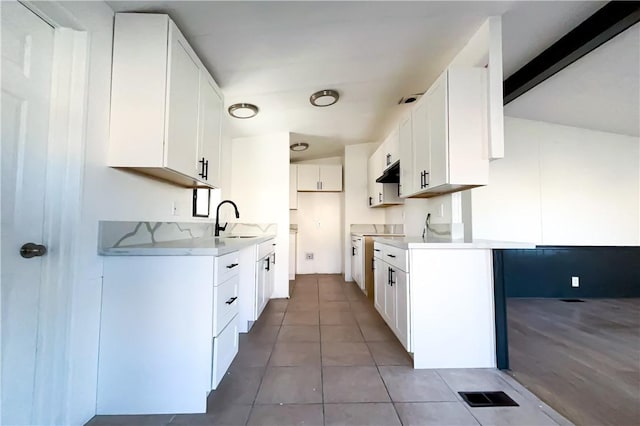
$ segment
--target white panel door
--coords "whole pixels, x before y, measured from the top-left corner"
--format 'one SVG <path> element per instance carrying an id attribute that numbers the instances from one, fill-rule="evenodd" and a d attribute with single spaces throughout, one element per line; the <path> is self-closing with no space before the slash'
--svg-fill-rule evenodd
<path id="1" fill-rule="evenodd" d="M 407 274 L 403 271 L 399 270 L 395 270 L 395 292 L 396 298 L 395 302 L 396 330 L 397 336 L 405 348 L 405 349 L 410 350 L 408 345 L 409 327 L 409 298 L 407 278 Z"/>
<path id="2" fill-rule="evenodd" d="M 399 133 L 400 167 L 400 179 L 399 190 L 400 196 L 405 196 L 413 194 L 415 191 L 414 178 L 414 157 L 412 137 L 412 119 L 411 114 L 408 114 L 401 122 L 399 126 Z"/>
<path id="3" fill-rule="evenodd" d="M 197 63 L 190 55 L 185 41 L 177 31 L 171 31 L 170 36 L 171 45 L 170 52 L 170 71 L 168 80 L 167 123 L 167 129 L 165 135 L 165 155 L 166 167 L 194 178 L 198 178 L 197 146 L 198 130 L 199 86 L 199 68 Z"/>
<path id="4" fill-rule="evenodd" d="M 412 112 L 411 127 L 414 168 L 411 177 L 411 182 L 413 193 L 418 192 L 428 187 L 431 166 L 429 134 L 428 127 L 428 100 L 424 98 L 416 106 Z M 411 194 L 410 191 L 405 194 Z"/>
<path id="5" fill-rule="evenodd" d="M 448 146 L 448 117 L 447 94 L 447 74 L 445 72 L 430 89 L 426 96 L 429 141 L 430 165 L 428 187 L 433 188 L 448 183 L 448 163 L 449 159 Z"/>
<path id="6" fill-rule="evenodd" d="M 385 294 L 385 288 L 388 282 L 387 277 L 388 267 L 386 263 L 377 258 L 374 258 L 374 305 L 380 314 L 384 316 Z"/>
<path id="7" fill-rule="evenodd" d="M 198 150 L 198 174 L 202 174 L 204 166 L 205 177 L 200 176 L 200 179 L 216 187 L 220 187 L 220 160 L 221 138 L 221 124 L 223 105 L 223 100 L 205 72 L 200 70 L 200 102 L 198 123 L 199 127 Z M 199 162 L 204 159 L 203 163 Z"/>
<path id="8" fill-rule="evenodd" d="M 320 175 L 319 166 L 310 164 L 297 164 L 297 187 L 298 191 L 318 191 L 319 189 Z"/>
<path id="9" fill-rule="evenodd" d="M 342 191 L 342 165 L 320 165 L 320 191 Z"/>
<path id="10" fill-rule="evenodd" d="M 395 282 L 397 274 L 397 269 L 387 266 L 387 270 L 388 278 L 387 282 L 385 286 L 385 293 L 384 316 L 388 324 L 392 329 L 396 329 L 396 320 L 395 316 L 396 302 L 396 297 Z"/>
<path id="11" fill-rule="evenodd" d="M 53 29 L 18 2 L 3 2 L 1 12 L 2 58 L 1 106 L 2 110 L 1 175 L 1 285 L 1 333 L 2 337 L 1 356 L 1 425 L 33 424 L 35 363 L 37 350 L 38 318 L 42 268 L 42 257 L 23 258 L 19 253 L 22 245 L 28 242 L 46 245 L 43 233 L 45 183 L 53 50 Z"/>

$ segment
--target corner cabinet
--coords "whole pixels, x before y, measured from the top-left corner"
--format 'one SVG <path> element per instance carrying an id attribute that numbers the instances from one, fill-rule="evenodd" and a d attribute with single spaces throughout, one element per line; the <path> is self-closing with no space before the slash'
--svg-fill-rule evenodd
<path id="1" fill-rule="evenodd" d="M 179 30 L 169 16 L 162 14 L 118 13 L 115 18 L 114 31 L 110 135 L 108 166 L 130 170 L 187 187 L 219 187 L 219 173 L 223 96 L 218 86 Z"/>
<path id="2" fill-rule="evenodd" d="M 324 164 L 297 164 L 297 190 L 301 192 L 342 192 L 342 165 Z"/>
<path id="3" fill-rule="evenodd" d="M 486 118 L 486 70 L 482 68 L 462 67 L 452 67 L 443 73 L 416 104 L 409 115 L 400 122 L 400 181 L 402 197 L 430 197 L 463 190 L 488 184 L 489 167 L 488 150 L 488 138 Z"/>

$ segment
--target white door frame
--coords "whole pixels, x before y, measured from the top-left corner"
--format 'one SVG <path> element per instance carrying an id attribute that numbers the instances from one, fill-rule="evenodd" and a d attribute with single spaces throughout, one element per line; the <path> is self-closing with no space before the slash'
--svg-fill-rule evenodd
<path id="1" fill-rule="evenodd" d="M 83 187 L 88 81 L 89 34 L 71 16 L 60 2 L 44 2 L 22 1 L 20 2 L 54 28 L 54 46 L 50 122 L 49 128 L 44 220 L 44 240 L 48 243 L 49 254 L 43 258 L 43 270 L 40 296 L 34 393 L 33 422 L 37 424 L 66 424 L 70 406 L 68 399 L 71 361 L 69 356 L 71 317 L 74 285 L 77 281 L 78 269 L 77 255 L 81 214 Z"/>

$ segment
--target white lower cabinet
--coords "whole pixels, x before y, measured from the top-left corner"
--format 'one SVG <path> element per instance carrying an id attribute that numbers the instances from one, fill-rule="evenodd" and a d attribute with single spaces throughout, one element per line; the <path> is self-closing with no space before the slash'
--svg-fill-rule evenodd
<path id="1" fill-rule="evenodd" d="M 365 282 L 363 272 L 363 267 L 364 245 L 362 237 L 352 237 L 351 260 L 352 278 L 358 285 L 363 291 Z"/>
<path id="2" fill-rule="evenodd" d="M 215 390 L 227 371 L 239 349 L 239 339 L 238 332 L 237 317 L 234 317 L 219 334 L 219 335 L 213 338 L 213 348 L 211 385 L 211 389 Z"/>
<path id="3" fill-rule="evenodd" d="M 407 351 L 411 351 L 410 338 L 410 310 L 408 276 L 407 272 L 399 267 L 406 265 L 407 251 L 375 243 L 374 260 L 374 303 L 375 307 Z"/>
<path id="4" fill-rule="evenodd" d="M 239 332 L 244 333 L 248 332 L 254 323 L 259 317 L 267 304 L 273 293 L 275 282 L 275 239 L 271 239 L 244 249 L 240 251 L 240 261 L 244 265 L 240 270 L 240 288 L 239 297 L 241 301 L 239 308 L 239 322 L 238 324 Z"/>
<path id="5" fill-rule="evenodd" d="M 104 264 L 98 371 L 97 414 L 132 414 L 205 413 L 208 393 L 216 387 L 238 351 L 238 271 L 237 267 L 227 268 L 236 256 L 232 254 L 218 258 L 211 256 L 117 256 L 105 257 Z"/>

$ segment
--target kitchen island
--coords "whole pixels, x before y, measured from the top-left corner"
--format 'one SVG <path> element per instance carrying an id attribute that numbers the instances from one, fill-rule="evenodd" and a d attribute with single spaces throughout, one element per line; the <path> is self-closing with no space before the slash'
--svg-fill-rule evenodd
<path id="1" fill-rule="evenodd" d="M 415 368 L 496 368 L 496 348 L 493 261 L 493 250 L 513 248 L 523 249 L 534 248 L 534 244 L 480 240 L 468 241 L 462 240 L 430 239 L 424 240 L 420 237 L 374 238 L 374 278 L 375 296 L 374 305 L 408 352 L 412 354 Z"/>

